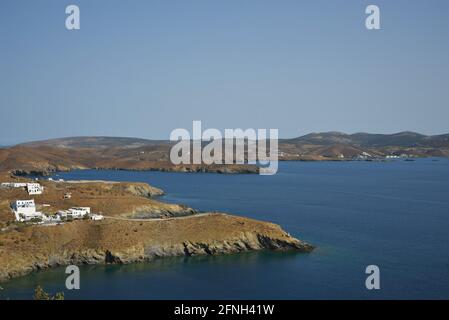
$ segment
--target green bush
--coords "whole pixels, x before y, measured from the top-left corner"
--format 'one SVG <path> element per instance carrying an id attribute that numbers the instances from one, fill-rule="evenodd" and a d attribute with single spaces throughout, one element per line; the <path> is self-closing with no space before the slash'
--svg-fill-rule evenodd
<path id="1" fill-rule="evenodd" d="M 50 300 L 50 295 L 46 292 L 39 286 L 37 286 L 34 293 L 33 299 L 36 300 Z"/>
<path id="2" fill-rule="evenodd" d="M 65 299 L 64 294 L 63 292 L 59 292 L 52 296 L 43 290 L 42 287 L 38 286 L 37 286 L 34 293 L 33 299 L 36 300 L 63 300 Z"/>

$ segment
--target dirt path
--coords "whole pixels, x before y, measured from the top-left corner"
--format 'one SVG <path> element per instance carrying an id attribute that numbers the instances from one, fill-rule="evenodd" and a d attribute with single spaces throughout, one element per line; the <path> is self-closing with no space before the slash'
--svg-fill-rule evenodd
<path id="1" fill-rule="evenodd" d="M 140 222 L 157 221 L 166 221 L 178 219 L 189 219 L 194 218 L 208 216 L 215 215 L 218 213 L 199 213 L 201 214 L 197 214 L 186 216 L 177 217 L 163 218 L 149 218 L 145 219 L 133 218 L 118 217 L 110 216 L 104 216 L 105 219 L 119 220 L 124 221 Z"/>

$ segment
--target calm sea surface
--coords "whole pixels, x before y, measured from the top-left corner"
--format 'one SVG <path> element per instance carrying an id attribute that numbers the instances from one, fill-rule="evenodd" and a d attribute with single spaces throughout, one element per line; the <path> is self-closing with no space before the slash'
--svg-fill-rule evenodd
<path id="1" fill-rule="evenodd" d="M 380 299 L 449 298 L 449 159 L 422 159 L 415 161 L 370 162 L 281 162 L 278 174 L 273 176 L 111 171 L 78 171 L 56 175 L 58 179 L 94 179 L 147 182 L 166 191 L 163 201 L 182 203 L 202 211 L 217 210 L 278 223 L 288 232 L 317 246 L 317 250 L 310 254 L 264 252 L 248 253 L 226 256 L 161 259 L 151 263 L 120 266 L 81 266 L 81 291 L 65 291 L 66 298 L 97 299 L 311 299 L 331 298 Z M 34 286 L 41 284 L 49 292 L 64 291 L 64 267 L 36 273 L 1 284 L 0 299 L 32 298 Z M 365 267 L 373 264 L 379 266 L 381 273 L 381 289 L 376 291 L 365 290 Z"/>

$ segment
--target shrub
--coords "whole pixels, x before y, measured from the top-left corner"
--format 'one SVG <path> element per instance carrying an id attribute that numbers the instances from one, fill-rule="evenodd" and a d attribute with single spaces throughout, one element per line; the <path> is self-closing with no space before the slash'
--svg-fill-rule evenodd
<path id="1" fill-rule="evenodd" d="M 65 300 L 64 293 L 62 292 L 58 292 L 58 294 L 57 292 L 53 298 L 53 300 Z"/>
<path id="2" fill-rule="evenodd" d="M 42 287 L 38 286 L 37 286 L 34 293 L 33 299 L 36 300 L 64 300 L 64 294 L 63 292 L 59 292 L 52 296 L 43 290 Z"/>
<path id="3" fill-rule="evenodd" d="M 36 300 L 50 300 L 50 298 L 49 294 L 44 291 L 40 286 L 37 286 L 35 290 L 33 299 Z"/>

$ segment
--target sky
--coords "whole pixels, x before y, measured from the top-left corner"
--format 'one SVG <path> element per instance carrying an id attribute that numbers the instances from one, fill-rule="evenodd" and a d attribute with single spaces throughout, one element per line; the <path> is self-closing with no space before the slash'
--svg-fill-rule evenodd
<path id="1" fill-rule="evenodd" d="M 0 0 L 0 145 L 68 136 L 121 136 L 160 139 L 168 139 L 173 128 L 185 128 L 192 131 L 192 120 L 201 120 L 204 128 L 268 128 L 278 128 L 280 137 L 296 137 L 307 133 L 325 131 L 391 133 L 408 130 L 429 134 L 449 133 L 449 0 L 398 0 L 392 1 L 336 0 L 332 1 L 270 0 L 120 0 L 42 0 L 38 1 Z M 365 26 L 365 9 L 370 3 L 380 7 L 381 30 L 367 30 Z M 69 31 L 65 27 L 65 8 L 71 4 L 79 5 L 81 29 Z"/>

